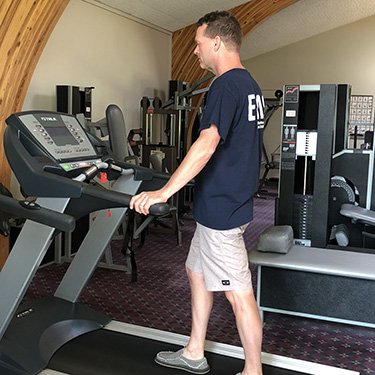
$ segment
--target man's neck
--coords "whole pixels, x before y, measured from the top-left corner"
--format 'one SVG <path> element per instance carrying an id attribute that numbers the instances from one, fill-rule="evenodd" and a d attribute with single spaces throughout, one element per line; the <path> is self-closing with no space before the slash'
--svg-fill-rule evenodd
<path id="1" fill-rule="evenodd" d="M 214 70 L 214 74 L 218 77 L 223 74 L 231 70 L 236 69 L 245 69 L 243 65 L 239 62 L 232 62 L 234 63 L 222 64 L 216 70 L 215 72 Z"/>
<path id="2" fill-rule="evenodd" d="M 226 50 L 224 54 L 223 52 L 220 57 L 219 55 L 216 60 L 216 64 L 214 68 L 213 70 L 212 68 L 213 73 L 218 77 L 228 71 L 234 69 L 245 69 L 242 64 L 238 53 L 236 52 L 228 53 Z"/>

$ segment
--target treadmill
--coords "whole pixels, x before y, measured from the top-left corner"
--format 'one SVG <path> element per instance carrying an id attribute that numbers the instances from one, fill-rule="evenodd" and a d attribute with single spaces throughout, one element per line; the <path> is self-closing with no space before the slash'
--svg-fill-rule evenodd
<path id="1" fill-rule="evenodd" d="M 68 374 L 75 375 L 104 375 L 175 374 L 183 371 L 161 367 L 152 361 L 159 350 L 176 350 L 187 343 L 188 337 L 118 322 L 78 302 L 80 296 L 114 234 L 124 219 L 132 195 L 142 190 L 154 190 L 164 185 L 169 176 L 149 169 L 113 160 L 107 152 L 104 144 L 83 129 L 74 116 L 48 111 L 29 111 L 11 115 L 6 121 L 7 125 L 4 135 L 4 148 L 8 161 L 24 192 L 29 196 L 38 197 L 32 206 L 39 207 L 50 217 L 54 214 L 58 219 L 38 222 L 27 219 L 0 274 L 0 375 Z M 50 244 L 60 231 L 73 231 L 74 221 L 94 211 L 99 212 L 53 296 L 31 301 L 20 306 L 22 299 Z M 216 375 L 236 373 L 242 370 L 243 363 L 243 350 L 239 348 L 223 344 L 207 342 L 206 350 L 212 373 Z M 263 353 L 264 375 L 313 374 L 317 372 L 300 372 L 307 367 L 297 365 L 284 358 Z M 113 183 L 110 190 L 89 182 L 99 173 L 105 173 Z M 166 215 L 170 209 L 169 204 L 156 204 L 149 209 L 152 215 Z M 335 374 L 331 367 L 328 373 Z"/>

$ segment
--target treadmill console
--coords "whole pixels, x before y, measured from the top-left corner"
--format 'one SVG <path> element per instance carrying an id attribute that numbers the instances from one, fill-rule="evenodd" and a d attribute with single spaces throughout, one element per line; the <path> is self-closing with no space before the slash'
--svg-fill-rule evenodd
<path id="1" fill-rule="evenodd" d="M 66 165 L 70 165 L 74 168 L 74 164 L 65 162 L 98 158 L 98 155 L 85 132 L 75 117 L 58 113 L 38 112 L 32 112 L 34 113 L 22 114 L 18 117 L 19 121 L 19 126 L 23 125 L 45 151 L 55 160 L 66 169 Z"/>
<path id="2" fill-rule="evenodd" d="M 31 196 L 54 197 L 70 197 L 74 198 L 82 196 L 83 184 L 73 180 L 92 165 L 102 163 L 102 157 L 107 156 L 105 145 L 91 134 L 86 132 L 75 117 L 71 115 L 49 111 L 28 111 L 13 114 L 6 119 L 7 126 L 4 132 L 4 150 L 9 163 L 25 194 Z"/>

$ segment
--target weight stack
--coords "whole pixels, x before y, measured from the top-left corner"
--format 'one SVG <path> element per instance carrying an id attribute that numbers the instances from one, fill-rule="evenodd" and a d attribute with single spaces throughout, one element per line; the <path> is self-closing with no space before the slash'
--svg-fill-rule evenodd
<path id="1" fill-rule="evenodd" d="M 300 245 L 309 246 L 311 245 L 312 230 L 313 226 L 312 212 L 313 208 L 313 195 L 297 195 L 297 193 L 294 197 L 293 212 L 293 220 L 292 225 L 294 233 L 295 243 Z"/>

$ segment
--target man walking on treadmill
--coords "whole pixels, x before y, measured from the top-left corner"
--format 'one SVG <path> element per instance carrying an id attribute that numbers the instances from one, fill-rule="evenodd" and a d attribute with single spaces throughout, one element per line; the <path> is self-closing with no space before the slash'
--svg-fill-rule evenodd
<path id="1" fill-rule="evenodd" d="M 258 187 L 264 120 L 264 100 L 259 86 L 241 63 L 239 54 L 242 38 L 242 30 L 235 17 L 226 12 L 211 12 L 197 22 L 195 54 L 198 58 L 201 67 L 214 73 L 217 77 L 209 89 L 206 106 L 199 130 L 199 135 L 180 165 L 163 188 L 153 192 L 144 192 L 131 198 L 130 208 L 147 215 L 150 206 L 156 203 L 165 202 L 195 177 L 194 214 L 197 226 L 186 262 L 186 269 L 190 284 L 192 297 L 192 323 L 190 339 L 186 347 L 176 352 L 159 352 L 155 359 L 158 364 L 203 375 L 211 370 L 204 355 L 204 344 L 210 313 L 212 308 L 214 291 L 224 291 L 233 308 L 237 327 L 245 355 L 245 365 L 243 371 L 236 375 L 262 375 L 261 355 L 262 327 L 251 283 L 251 277 L 243 235 L 247 225 L 253 218 L 253 196 Z"/>

